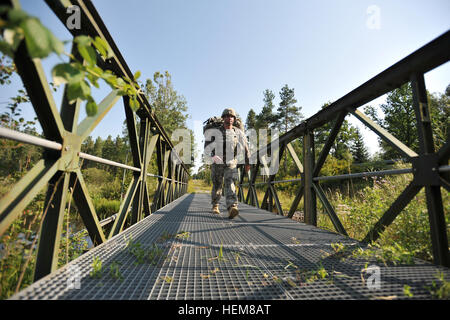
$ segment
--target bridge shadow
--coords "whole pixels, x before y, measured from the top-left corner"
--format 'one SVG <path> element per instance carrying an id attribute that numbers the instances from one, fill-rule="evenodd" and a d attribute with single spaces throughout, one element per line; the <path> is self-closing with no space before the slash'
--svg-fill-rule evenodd
<path id="1" fill-rule="evenodd" d="M 99 246 L 44 279 L 45 289 L 41 295 L 61 299 L 129 300 L 150 299 L 175 299 L 186 297 L 190 299 L 293 299 L 369 299 L 376 295 L 391 295 L 393 286 L 401 292 L 404 285 L 417 289 L 417 280 L 422 269 L 413 270 L 408 266 L 382 267 L 382 291 L 373 293 L 364 286 L 361 270 L 365 268 L 367 261 L 342 260 L 331 247 L 331 243 L 343 243 L 364 246 L 355 240 L 327 230 L 323 230 L 295 221 L 291 223 L 276 222 L 263 211 L 248 212 L 243 208 L 238 219 L 228 220 L 225 214 L 217 215 L 211 214 L 207 196 L 186 194 Z M 72 275 L 70 269 L 76 265 L 80 272 L 80 289 L 67 289 L 66 283 Z M 306 277 L 317 272 L 322 267 L 329 275 L 323 279 L 307 282 Z M 102 272 L 97 275 L 93 274 L 95 258 L 101 259 Z M 288 240 L 292 235 L 298 235 L 299 244 Z M 144 261 L 139 261 L 139 250 L 145 253 Z M 428 274 L 435 273 L 436 269 L 428 268 Z M 409 278 L 404 274 L 415 274 Z M 136 251 L 130 250 L 130 243 Z M 254 219 L 258 214 L 262 219 Z"/>
<path id="2" fill-rule="evenodd" d="M 57 299 L 79 300 L 77 299 L 87 300 L 91 299 L 98 300 L 130 300 L 147 299 L 154 284 L 158 280 L 158 276 L 164 257 L 168 255 L 170 250 L 170 245 L 164 245 L 160 239 L 169 239 L 175 236 L 183 219 L 174 219 L 172 213 L 176 214 L 189 206 L 195 196 L 189 194 L 179 198 L 125 230 L 120 234 L 89 251 L 60 270 L 63 274 L 61 287 L 74 276 L 70 274 L 70 266 L 76 266 L 80 276 L 78 288 L 67 290 L 60 295 Z M 148 255 L 140 257 L 128 250 L 130 243 L 134 244 Z M 100 258 L 102 271 L 93 276 L 93 262 L 96 258 Z M 149 264 L 147 257 L 153 253 L 153 259 Z M 143 259 L 140 263 L 139 258 Z"/>

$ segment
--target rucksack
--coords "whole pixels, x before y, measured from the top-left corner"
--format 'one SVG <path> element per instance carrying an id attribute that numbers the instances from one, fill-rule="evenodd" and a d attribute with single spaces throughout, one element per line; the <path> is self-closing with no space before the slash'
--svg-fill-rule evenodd
<path id="1" fill-rule="evenodd" d="M 212 117 L 203 122 L 203 132 L 204 134 L 206 130 L 213 128 L 218 128 L 222 126 L 223 124 L 223 120 L 221 117 L 217 117 L 215 116 L 213 117 Z M 241 130 L 244 131 L 244 128 L 242 120 L 238 117 L 237 116 L 233 126 L 236 127 Z"/>

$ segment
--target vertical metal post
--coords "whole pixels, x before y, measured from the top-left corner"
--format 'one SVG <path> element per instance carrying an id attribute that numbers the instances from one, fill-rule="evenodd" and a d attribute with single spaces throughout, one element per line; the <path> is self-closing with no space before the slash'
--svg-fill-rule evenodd
<path id="1" fill-rule="evenodd" d="M 448 245 L 447 231 L 440 188 L 440 186 L 433 183 L 426 183 L 425 187 L 430 227 L 434 261 L 435 264 L 441 265 L 449 267 L 450 263 Z M 427 100 L 427 94 L 423 74 L 413 74 L 411 77 L 411 82 L 413 94 L 413 104 L 416 117 L 418 132 L 420 151 L 420 157 L 426 158 L 429 155 L 435 155 L 437 164 L 437 155 L 435 153 L 431 123 L 430 112 Z M 433 170 L 437 171 L 437 165 Z M 429 167 L 434 164 L 428 163 Z"/>
<path id="2" fill-rule="evenodd" d="M 317 209 L 316 196 L 313 185 L 313 174 L 315 161 L 314 146 L 314 136 L 313 132 L 308 130 L 305 134 L 303 140 L 304 166 L 305 183 L 304 184 L 304 219 L 306 223 L 312 225 L 317 226 Z"/>
<path id="3" fill-rule="evenodd" d="M 145 192 L 146 174 L 146 161 L 148 149 L 148 140 L 150 131 L 148 118 L 141 118 L 140 132 L 139 137 L 139 150 L 141 150 L 140 155 L 140 165 L 141 171 L 139 177 L 139 182 L 136 196 L 134 198 L 133 202 L 131 220 L 131 224 L 134 224 L 142 219 L 143 215 L 142 213 L 143 209 L 144 197 Z"/>
<path id="4" fill-rule="evenodd" d="M 59 171 L 50 181 L 45 202 L 43 220 L 40 235 L 36 260 L 36 264 L 34 276 L 34 281 L 36 281 L 57 269 L 60 240 L 64 218 L 68 190 L 70 177 L 70 173 Z"/>

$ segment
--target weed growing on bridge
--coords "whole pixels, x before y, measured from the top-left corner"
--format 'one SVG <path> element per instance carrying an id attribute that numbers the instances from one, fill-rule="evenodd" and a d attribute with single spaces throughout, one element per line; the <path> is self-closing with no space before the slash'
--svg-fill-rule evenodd
<path id="1" fill-rule="evenodd" d="M 94 256 L 92 262 L 91 267 L 92 265 L 92 271 L 90 272 L 90 276 L 93 278 L 100 278 L 102 274 L 102 261 L 96 256 Z"/>
<path id="2" fill-rule="evenodd" d="M 164 257 L 164 248 L 159 247 L 156 243 L 152 243 L 150 247 L 143 247 L 141 243 L 137 241 L 134 241 L 131 237 L 127 240 L 125 248 L 130 253 L 135 257 L 137 261 L 135 263 L 136 265 L 141 264 L 147 262 L 154 266 L 156 266 L 160 260 L 160 259 Z"/>
<path id="3" fill-rule="evenodd" d="M 426 287 L 426 289 L 428 289 L 431 294 L 433 298 L 440 299 L 449 299 L 450 297 L 450 281 L 445 280 L 445 277 L 443 272 L 439 272 L 436 276 L 436 280 L 433 280 L 431 286 Z"/>
<path id="4" fill-rule="evenodd" d="M 109 269 L 109 273 L 111 277 L 115 279 L 120 279 L 118 280 L 123 281 L 124 278 L 120 272 L 119 267 L 120 269 L 120 262 L 113 261 L 115 262 L 112 262 Z"/>

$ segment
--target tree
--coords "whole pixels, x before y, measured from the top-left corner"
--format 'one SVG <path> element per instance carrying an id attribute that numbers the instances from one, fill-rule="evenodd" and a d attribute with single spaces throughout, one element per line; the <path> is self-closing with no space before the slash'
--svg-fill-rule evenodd
<path id="1" fill-rule="evenodd" d="M 104 143 L 101 137 L 97 137 L 94 144 L 93 154 L 91 154 L 98 157 L 102 157 L 102 151 Z"/>
<path id="2" fill-rule="evenodd" d="M 276 118 L 277 120 L 277 124 L 283 128 L 283 133 L 285 133 L 290 129 L 298 124 L 303 117 L 300 111 L 301 107 L 296 106 L 297 100 L 295 99 L 294 88 L 289 88 L 287 84 L 280 90 L 280 95 L 281 101 L 277 110 L 277 114 Z"/>
<path id="3" fill-rule="evenodd" d="M 356 133 L 356 128 L 350 124 L 347 120 L 344 120 L 330 150 L 330 154 L 339 160 L 347 159 L 348 161 L 351 154 L 350 148 L 354 140 L 357 138 Z M 320 150 L 327 140 L 332 129 L 334 122 L 328 122 L 314 131 L 316 142 L 316 146 L 317 150 Z M 321 107 L 325 109 L 332 103 L 328 102 Z"/>
<path id="4" fill-rule="evenodd" d="M 251 129 L 255 129 L 256 125 L 256 114 L 254 110 L 252 109 L 250 109 L 247 115 L 246 121 L 245 124 L 245 128 L 246 130 Z"/>
<path id="5" fill-rule="evenodd" d="M 450 84 L 447 88 L 448 93 L 444 94 L 442 93 L 438 93 L 428 94 L 428 101 L 430 109 L 431 118 L 433 131 L 433 137 L 436 150 L 440 149 L 450 138 Z"/>
<path id="6" fill-rule="evenodd" d="M 402 86 L 390 92 L 387 97 L 385 104 L 381 104 L 380 108 L 385 118 L 380 117 L 375 109 L 371 106 L 365 107 L 365 112 L 376 122 L 392 134 L 408 147 L 417 152 L 419 151 L 418 134 L 416 119 L 413 104 L 413 97 L 411 83 L 407 83 Z M 443 145 L 448 138 L 450 125 L 448 120 L 450 115 L 449 106 L 450 99 L 446 95 L 437 93 L 431 94 L 427 92 L 428 102 L 432 124 L 435 147 L 438 148 Z M 385 142 L 380 139 L 380 145 L 383 151 L 382 156 L 385 159 L 394 159 L 400 156 L 398 152 Z"/>
<path id="7" fill-rule="evenodd" d="M 359 129 L 357 128 L 356 127 L 355 133 L 355 137 L 351 146 L 350 150 L 353 157 L 354 162 L 359 163 L 363 163 L 368 161 L 369 159 L 369 153 L 364 143 L 362 135 Z"/>
<path id="8" fill-rule="evenodd" d="M 171 138 L 173 132 L 177 129 L 186 129 L 190 137 L 191 155 L 195 155 L 195 141 L 193 131 L 187 128 L 186 122 L 189 116 L 187 112 L 188 109 L 185 97 L 181 95 L 174 89 L 170 73 L 166 71 L 162 73 L 158 71 L 154 73 L 153 80 L 147 79 L 143 90 L 158 120 L 166 132 L 169 138 Z M 192 169 L 194 165 L 193 162 L 185 164 L 188 168 Z M 153 160 L 153 165 L 156 165 L 155 158 Z"/>
<path id="9" fill-rule="evenodd" d="M 187 100 L 175 90 L 172 83 L 171 76 L 168 71 L 163 74 L 158 71 L 154 73 L 153 80 L 147 78 L 144 90 L 145 94 L 153 109 L 160 123 L 161 123 L 169 137 L 174 130 L 180 128 L 187 128 L 186 121 L 188 117 L 187 110 Z"/>
<path id="10" fill-rule="evenodd" d="M 273 101 L 275 97 L 274 93 L 271 90 L 267 89 L 263 92 L 264 97 L 263 100 L 264 101 L 264 105 L 261 111 L 257 116 L 256 114 L 256 124 L 255 128 L 258 129 L 264 128 L 265 129 L 272 128 L 276 126 L 276 116 L 272 111 L 274 107 Z"/>

